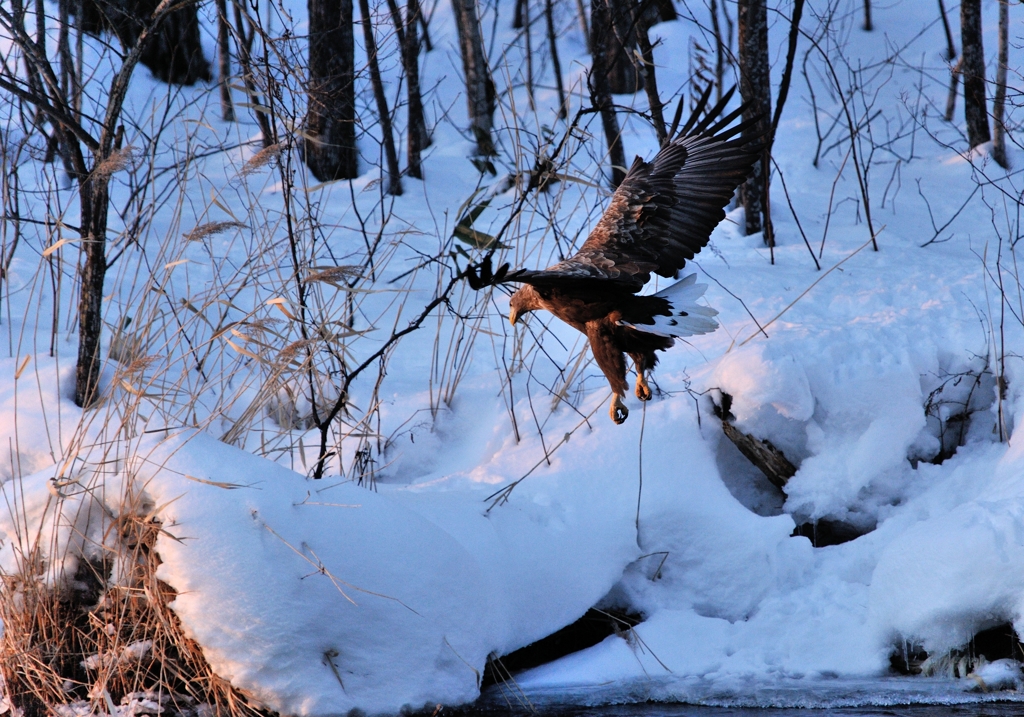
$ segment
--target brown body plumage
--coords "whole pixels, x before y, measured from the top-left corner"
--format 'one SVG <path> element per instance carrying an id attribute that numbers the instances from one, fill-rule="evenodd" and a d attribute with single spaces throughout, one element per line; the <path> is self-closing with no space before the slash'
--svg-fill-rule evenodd
<path id="1" fill-rule="evenodd" d="M 705 333 L 718 327 L 711 317 L 718 312 L 694 302 L 704 291 L 692 275 L 654 295 L 637 295 L 653 274 L 675 279 L 683 265 L 705 246 L 714 227 L 725 217 L 724 207 L 750 171 L 762 148 L 758 137 L 736 137 L 754 122 L 728 127 L 743 108 L 722 116 L 732 91 L 702 117 L 710 92 L 708 88 L 687 124 L 648 164 L 638 157 L 611 199 L 611 204 L 577 254 L 542 271 L 520 270 L 509 272 L 507 264 L 492 275 L 489 259 L 467 276 L 474 287 L 503 282 L 525 283 L 511 298 L 510 319 L 513 324 L 530 311 L 545 309 L 586 335 L 596 361 L 614 391 L 609 413 L 617 424 L 629 415 L 623 400 L 627 390 L 625 354 L 630 355 L 637 373 L 636 394 L 643 401 L 652 397 L 644 375 L 657 364 L 656 351 L 672 347 L 675 337 Z"/>
<path id="2" fill-rule="evenodd" d="M 611 408 L 612 419 L 621 424 L 629 414 L 621 399 L 628 391 L 624 354 L 629 354 L 637 374 L 636 395 L 642 400 L 650 400 L 651 394 L 645 378 L 646 372 L 654 368 L 658 360 L 655 351 L 670 348 L 674 342 L 673 338 L 644 332 L 622 323 L 642 321 L 646 317 L 665 312 L 667 301 L 649 296 L 639 296 L 623 291 L 573 290 L 527 285 L 516 291 L 510 303 L 510 320 L 514 325 L 524 313 L 540 309 L 547 310 L 564 322 L 586 335 L 597 363 L 604 373 L 615 396 Z"/>

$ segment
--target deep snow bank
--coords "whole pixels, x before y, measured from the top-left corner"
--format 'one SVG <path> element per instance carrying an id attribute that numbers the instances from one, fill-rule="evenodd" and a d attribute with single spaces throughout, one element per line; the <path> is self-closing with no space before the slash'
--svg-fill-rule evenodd
<path id="1" fill-rule="evenodd" d="M 164 523 L 156 548 L 162 560 L 158 575 L 179 593 L 172 604 L 189 635 L 198 641 L 214 670 L 273 710 L 288 714 L 339 714 L 357 708 L 376 714 L 441 702 L 455 705 L 476 698 L 486 656 L 508 652 L 575 620 L 608 591 L 637 552 L 630 492 L 617 491 L 613 473 L 590 475 L 583 471 L 521 491 L 522 503 L 487 515 L 482 498 L 494 489 L 484 475 L 450 481 L 459 487 L 433 486 L 441 493 L 386 489 L 379 494 L 349 483 L 318 482 L 195 432 L 141 450 L 132 474 L 135 488 L 128 492 L 111 477 L 97 493 L 65 487 L 67 499 L 55 496 L 48 471 L 23 480 L 18 514 L 64 525 L 52 555 L 88 555 L 98 549 L 110 524 L 100 518 L 126 510 L 121 497 L 138 492 Z M 14 573 L 19 518 L 5 511 L 1 524 L 6 538 L 0 567 Z M 593 488 L 581 501 L 576 484 L 581 480 Z"/>

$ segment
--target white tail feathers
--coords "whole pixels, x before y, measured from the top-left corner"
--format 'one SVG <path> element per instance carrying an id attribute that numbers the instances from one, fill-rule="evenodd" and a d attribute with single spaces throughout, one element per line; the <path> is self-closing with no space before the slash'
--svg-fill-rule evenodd
<path id="1" fill-rule="evenodd" d="M 657 335 L 676 338 L 709 333 L 717 329 L 719 325 L 713 318 L 719 313 L 713 308 L 695 303 L 705 294 L 707 284 L 696 284 L 697 274 L 691 274 L 679 281 L 654 295 L 666 299 L 669 303 L 671 315 L 655 315 L 653 324 L 619 322 L 623 325 L 629 326 L 640 331 Z"/>

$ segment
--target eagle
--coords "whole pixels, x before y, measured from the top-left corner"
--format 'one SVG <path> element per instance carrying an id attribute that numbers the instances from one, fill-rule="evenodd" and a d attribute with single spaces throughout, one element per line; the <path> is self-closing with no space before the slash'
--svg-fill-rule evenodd
<path id="1" fill-rule="evenodd" d="M 489 256 L 465 272 L 472 289 L 508 282 L 524 284 L 511 296 L 509 321 L 514 325 L 529 312 L 544 309 L 587 336 L 594 357 L 611 386 L 610 418 L 619 425 L 629 416 L 624 400 L 628 387 L 625 355 L 630 356 L 636 372 L 635 395 L 643 402 L 653 397 L 645 375 L 659 362 L 656 352 L 672 347 L 676 338 L 709 333 L 718 328 L 715 309 L 696 303 L 707 288 L 691 274 L 653 295 L 639 294 L 653 274 L 678 280 L 680 271 L 708 242 L 713 230 L 725 216 L 725 207 L 763 153 L 762 133 L 748 132 L 761 120 L 760 116 L 732 125 L 747 107 L 724 113 L 735 87 L 701 117 L 710 97 L 710 85 L 701 97 L 683 128 L 648 163 L 637 156 L 625 177 L 614 192 L 609 206 L 576 255 L 541 270 L 508 270 L 508 263 L 493 272 Z"/>

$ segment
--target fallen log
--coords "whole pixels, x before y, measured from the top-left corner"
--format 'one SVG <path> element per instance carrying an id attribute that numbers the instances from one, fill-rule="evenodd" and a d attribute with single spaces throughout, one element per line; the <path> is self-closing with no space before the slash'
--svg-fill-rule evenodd
<path id="1" fill-rule="evenodd" d="M 723 392 L 720 405 L 714 405 L 715 413 L 721 420 L 724 433 L 747 459 L 765 475 L 769 481 L 780 489 L 784 489 L 787 482 L 796 472 L 797 468 L 788 460 L 782 452 L 766 439 L 758 439 L 752 435 L 741 431 L 732 424 L 730 419 L 734 418 L 730 412 L 732 397 Z"/>

